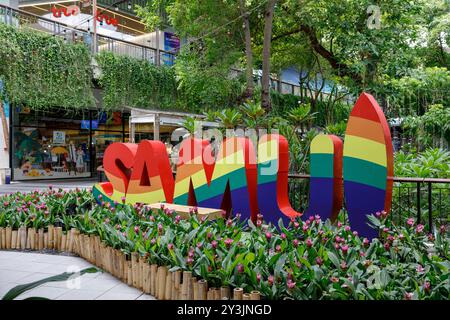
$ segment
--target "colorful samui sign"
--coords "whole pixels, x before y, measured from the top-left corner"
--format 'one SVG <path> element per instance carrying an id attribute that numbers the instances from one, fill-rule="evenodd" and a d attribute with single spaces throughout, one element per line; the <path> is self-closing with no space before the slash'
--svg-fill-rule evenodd
<path id="1" fill-rule="evenodd" d="M 224 139 L 215 157 L 208 140 L 191 137 L 181 142 L 176 175 L 174 179 L 164 143 L 157 141 L 143 141 L 138 144 L 124 143 L 114 143 L 107 148 L 104 158 L 104 169 L 109 182 L 97 184 L 93 190 L 94 196 L 102 201 L 151 204 L 161 202 L 192 206 L 223 209 L 229 215 L 239 213 L 244 217 L 255 221 L 258 213 L 263 214 L 265 220 L 274 224 L 281 218 L 286 221 L 303 215 L 293 209 L 288 200 L 288 182 L 289 152 L 287 139 L 277 134 L 266 134 L 259 138 L 256 147 L 250 138 L 232 137 Z M 310 151 L 310 193 L 309 206 L 303 216 L 316 215 L 335 221 L 343 205 L 344 198 L 351 226 L 363 236 L 375 237 L 377 233 L 367 225 L 367 215 L 384 210 L 389 213 L 392 194 L 393 152 L 389 128 L 383 112 L 371 95 L 362 93 L 350 114 L 344 143 L 338 136 L 318 134 L 312 141 Z"/>

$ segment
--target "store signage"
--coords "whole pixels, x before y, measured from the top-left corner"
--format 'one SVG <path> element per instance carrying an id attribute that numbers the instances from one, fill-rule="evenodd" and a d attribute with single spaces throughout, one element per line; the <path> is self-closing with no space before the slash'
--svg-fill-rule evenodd
<path id="1" fill-rule="evenodd" d="M 55 145 L 65 145 L 65 132 L 63 131 L 53 131 L 53 139 L 52 143 Z"/>
<path id="2" fill-rule="evenodd" d="M 54 17 L 58 18 L 62 16 L 62 14 L 67 17 L 71 16 L 76 16 L 80 13 L 80 9 L 78 6 L 74 5 L 71 5 L 66 8 L 65 7 L 61 8 L 56 8 L 54 5 L 52 8 L 52 13 Z"/>
<path id="3" fill-rule="evenodd" d="M 59 18 L 63 15 L 67 17 L 72 16 L 76 16 L 80 14 L 80 8 L 76 5 L 71 5 L 67 7 L 57 8 L 54 5 L 52 8 L 52 13 L 54 17 Z M 96 16 L 96 20 L 99 22 L 104 22 L 108 25 L 118 26 L 119 22 L 117 18 L 111 17 L 109 15 L 102 13 L 101 14 L 97 13 Z"/>
<path id="4" fill-rule="evenodd" d="M 250 138 L 232 137 L 224 140 L 220 147 L 216 158 L 212 157 L 212 148 L 207 140 L 188 138 L 183 141 L 180 150 L 176 179 L 174 179 L 165 146 L 162 142 L 145 140 L 138 144 L 126 143 L 113 143 L 106 149 L 104 157 L 104 169 L 109 182 L 98 184 L 92 189 L 98 201 L 137 203 L 152 203 L 163 202 L 222 209 L 231 214 L 230 210 L 254 221 L 258 213 L 263 214 L 265 220 L 275 223 L 281 218 L 288 220 L 302 215 L 292 208 L 288 199 L 288 178 L 289 156 L 288 142 L 282 135 L 268 134 L 260 137 L 256 153 Z M 338 137 L 331 135 L 319 135 L 312 142 L 310 164 L 310 194 L 309 207 L 303 216 L 316 215 L 334 220 L 342 206 L 344 192 L 349 220 L 354 230 L 367 237 L 376 237 L 376 232 L 367 225 L 367 215 L 384 210 L 389 212 L 391 207 L 393 166 L 393 150 L 388 124 L 380 107 L 371 95 L 363 93 L 357 101 L 349 117 L 344 144 Z"/>

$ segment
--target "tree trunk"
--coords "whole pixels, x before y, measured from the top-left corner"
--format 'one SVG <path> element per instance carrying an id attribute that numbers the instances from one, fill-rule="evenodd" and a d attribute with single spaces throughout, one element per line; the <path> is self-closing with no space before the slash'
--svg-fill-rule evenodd
<path id="1" fill-rule="evenodd" d="M 262 83 L 261 102 L 261 106 L 267 111 L 271 110 L 270 94 L 270 55 L 271 45 L 272 31 L 274 8 L 277 0 L 269 0 L 266 9 L 265 13 L 264 38 L 263 42 L 262 63 L 263 67 L 262 74 Z"/>
<path id="2" fill-rule="evenodd" d="M 245 97 L 252 99 L 254 91 L 253 70 L 253 54 L 251 44 L 251 36 L 249 19 L 249 15 L 246 11 L 244 0 L 240 0 L 240 7 L 241 15 L 243 15 L 244 26 L 245 42 L 246 66 L 246 83 L 247 89 L 246 87 Z"/>

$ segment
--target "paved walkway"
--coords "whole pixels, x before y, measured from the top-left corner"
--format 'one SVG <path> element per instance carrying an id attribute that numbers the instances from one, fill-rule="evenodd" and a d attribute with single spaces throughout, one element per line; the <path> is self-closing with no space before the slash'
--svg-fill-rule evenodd
<path id="1" fill-rule="evenodd" d="M 23 299 L 29 297 L 44 297 L 55 300 L 154 300 L 154 297 L 146 294 L 139 290 L 128 286 L 111 275 L 100 271 L 92 274 L 86 274 L 73 280 L 58 282 L 49 282 L 24 293 L 15 299 Z M 75 272 L 74 268 L 83 269 L 94 266 L 79 257 L 26 252 L 12 251 L 0 251 L 0 299 L 12 288 L 18 285 L 33 282 L 53 275 L 57 275 L 66 272 Z"/>
<path id="2" fill-rule="evenodd" d="M 65 190 L 71 190 L 77 188 L 91 188 L 96 182 L 97 184 L 97 179 L 86 178 L 84 179 L 76 179 L 52 180 L 30 181 L 13 182 L 9 184 L 0 185 L 0 194 L 14 193 L 18 191 L 23 192 L 31 192 L 37 189 L 42 190 L 48 189 L 50 185 L 54 188 L 62 188 Z"/>

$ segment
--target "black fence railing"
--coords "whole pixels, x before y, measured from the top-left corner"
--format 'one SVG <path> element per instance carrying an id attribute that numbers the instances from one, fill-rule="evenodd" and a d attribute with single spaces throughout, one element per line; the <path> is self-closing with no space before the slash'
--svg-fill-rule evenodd
<path id="1" fill-rule="evenodd" d="M 67 42 L 74 42 L 83 43 L 89 47 L 93 53 L 104 51 L 109 51 L 116 54 L 129 56 L 134 58 L 146 60 L 154 64 L 172 64 L 175 58 L 175 54 L 167 51 L 124 40 L 119 39 L 96 33 L 96 41 L 94 41 L 94 33 L 89 30 L 77 28 L 18 9 L 14 9 L 0 4 L 0 22 L 20 28 L 26 27 L 50 34 L 62 38 Z M 157 57 L 159 52 L 159 62 Z"/>
<path id="2" fill-rule="evenodd" d="M 450 225 L 450 179 L 418 178 L 394 177 L 391 217 L 396 224 L 403 225 L 409 217 L 415 217 L 417 223 L 424 224 L 427 230 L 431 232 L 442 225 Z M 289 191 L 289 197 L 292 207 L 301 212 L 308 207 L 309 195 L 309 175 L 299 174 L 290 174 L 288 187 Z"/>

